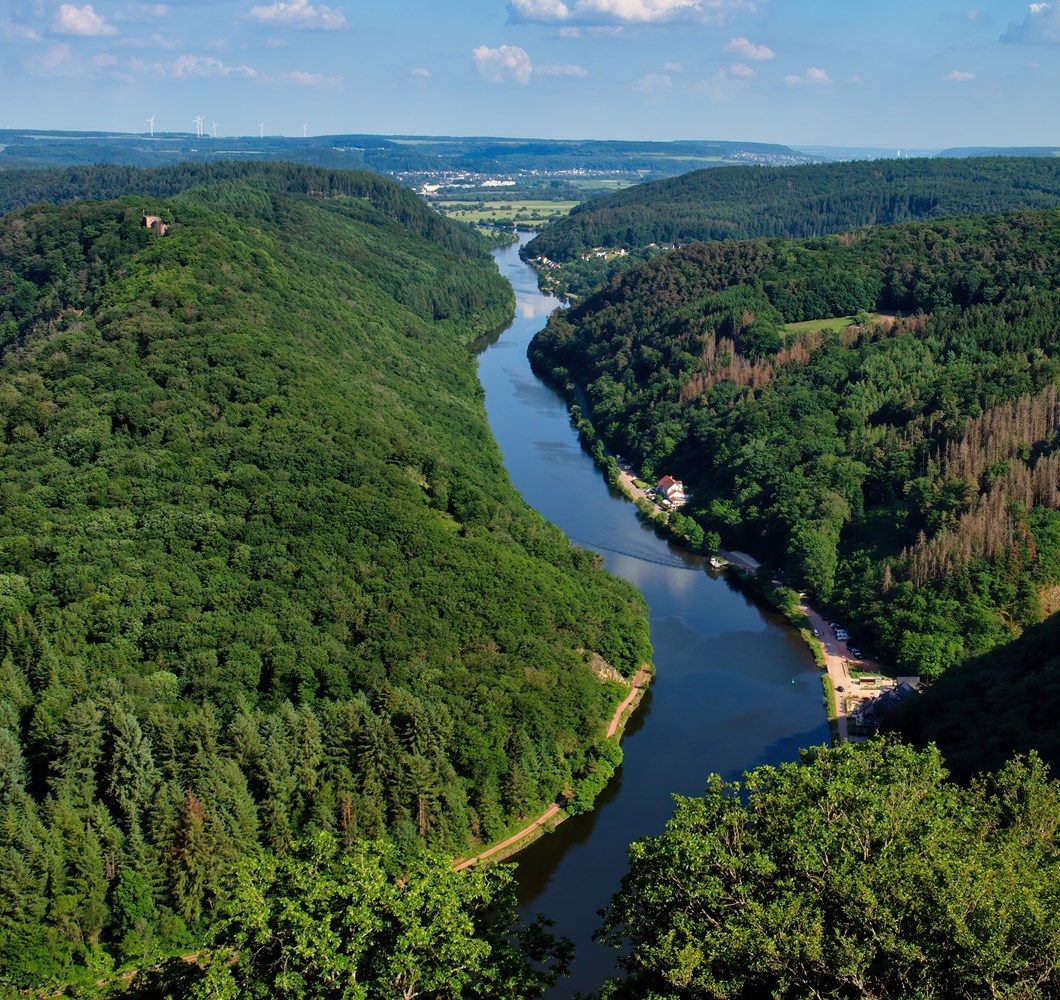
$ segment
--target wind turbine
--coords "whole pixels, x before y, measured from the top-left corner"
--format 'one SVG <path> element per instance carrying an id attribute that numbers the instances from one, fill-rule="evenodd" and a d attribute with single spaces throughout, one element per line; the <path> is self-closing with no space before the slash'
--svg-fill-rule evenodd
<path id="1" fill-rule="evenodd" d="M 218 123 L 215 120 L 212 124 L 213 137 L 216 138 L 217 136 Z"/>
<path id="2" fill-rule="evenodd" d="M 259 130 L 259 137 L 263 139 L 263 132 L 264 124 L 263 122 L 258 124 Z"/>
<path id="3" fill-rule="evenodd" d="M 303 129 L 303 138 L 307 138 L 307 131 L 308 123 L 304 123 L 302 127 Z"/>
<path id="4" fill-rule="evenodd" d="M 146 120 L 149 125 L 150 135 L 153 139 L 153 129 L 155 120 L 155 116 L 151 116 Z"/>
<path id="5" fill-rule="evenodd" d="M 204 116 L 202 115 L 193 117 L 193 120 L 196 126 L 196 133 L 198 138 L 203 137 L 203 128 Z"/>

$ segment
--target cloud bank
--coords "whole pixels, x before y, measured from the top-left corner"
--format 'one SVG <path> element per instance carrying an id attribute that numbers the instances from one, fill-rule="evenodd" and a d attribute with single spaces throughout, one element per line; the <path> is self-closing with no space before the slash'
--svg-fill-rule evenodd
<path id="1" fill-rule="evenodd" d="M 726 53 L 733 54 L 748 60 L 755 61 L 769 60 L 775 58 L 775 52 L 767 46 L 753 43 L 744 37 L 738 37 L 730 40 L 723 49 Z"/>
<path id="2" fill-rule="evenodd" d="M 519 46 L 502 45 L 496 49 L 483 45 L 474 49 L 472 55 L 475 66 L 480 76 L 490 82 L 498 83 L 511 82 L 528 84 L 534 71 L 532 62 L 527 52 Z"/>
<path id="3" fill-rule="evenodd" d="M 1010 22 L 1006 31 L 999 39 L 1003 42 L 1017 44 L 1060 44 L 1060 3 L 1035 2 L 1029 5 L 1028 12 L 1023 21 L 1018 24 Z"/>
<path id="4" fill-rule="evenodd" d="M 76 35 L 86 37 L 96 37 L 113 35 L 117 33 L 116 29 L 112 26 L 107 24 L 104 17 L 96 13 L 92 5 L 88 4 L 81 8 L 65 3 L 59 7 L 52 26 L 55 33 Z"/>
<path id="5" fill-rule="evenodd" d="M 250 19 L 262 24 L 286 26 L 300 29 L 339 30 L 348 24 L 341 8 L 331 8 L 323 5 L 313 6 L 306 0 L 295 0 L 291 3 L 279 2 L 268 5 L 254 6 L 250 12 Z"/>
<path id="6" fill-rule="evenodd" d="M 797 86 L 805 84 L 816 85 L 827 85 L 833 83 L 824 69 L 817 67 L 809 67 L 804 76 L 790 75 L 785 77 L 785 83 L 790 86 Z"/>
<path id="7" fill-rule="evenodd" d="M 672 23 L 690 21 L 709 24 L 722 24 L 739 11 L 755 11 L 755 0 L 570 0 L 509 0 L 509 12 L 513 21 L 548 24 L 614 25 Z"/>

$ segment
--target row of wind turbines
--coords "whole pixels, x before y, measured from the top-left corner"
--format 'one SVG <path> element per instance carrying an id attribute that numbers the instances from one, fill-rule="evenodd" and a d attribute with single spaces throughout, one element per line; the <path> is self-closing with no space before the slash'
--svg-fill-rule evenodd
<path id="1" fill-rule="evenodd" d="M 205 134 L 204 129 L 205 115 L 199 115 L 193 117 L 192 121 L 196 128 L 196 134 L 197 138 L 202 138 Z M 145 119 L 149 127 L 149 134 L 153 139 L 155 120 L 155 116 Z M 218 133 L 219 123 L 212 121 L 212 137 L 216 138 Z M 264 122 L 260 122 L 257 127 L 259 128 L 259 137 L 263 139 L 264 133 Z M 303 123 L 302 127 L 303 133 L 303 138 L 307 138 L 308 123 Z"/>

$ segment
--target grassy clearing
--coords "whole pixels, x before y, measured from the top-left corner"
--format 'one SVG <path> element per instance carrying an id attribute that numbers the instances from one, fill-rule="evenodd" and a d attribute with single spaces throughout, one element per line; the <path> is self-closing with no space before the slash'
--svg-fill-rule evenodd
<path id="1" fill-rule="evenodd" d="M 832 318 L 824 318 L 785 324 L 784 331 L 794 334 L 813 332 L 824 330 L 831 331 L 837 331 L 847 328 L 855 323 L 855 316 L 841 316 Z M 893 317 L 894 313 L 883 313 L 871 312 L 864 315 L 863 320 L 868 326 L 883 318 Z"/>
<path id="2" fill-rule="evenodd" d="M 853 324 L 853 317 L 849 316 L 811 320 L 785 324 L 784 328 L 787 332 L 796 334 L 814 332 L 821 330 L 837 331 Z"/>
<path id="3" fill-rule="evenodd" d="M 632 186 L 634 182 L 622 179 L 571 178 L 566 180 L 571 187 L 580 189 L 618 191 Z"/>
<path id="4" fill-rule="evenodd" d="M 455 220 L 474 224 L 504 222 L 521 223 L 542 223 L 566 216 L 579 201 L 563 201 L 506 199 L 486 201 L 463 200 L 440 200 L 432 203 L 443 214 Z"/>

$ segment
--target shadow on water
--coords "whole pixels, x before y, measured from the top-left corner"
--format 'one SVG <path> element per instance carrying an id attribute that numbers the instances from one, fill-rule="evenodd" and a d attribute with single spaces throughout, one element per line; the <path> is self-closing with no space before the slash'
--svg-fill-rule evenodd
<path id="1" fill-rule="evenodd" d="M 623 744 L 624 762 L 590 814 L 571 818 L 517 856 L 520 910 L 526 917 L 541 912 L 556 922 L 555 930 L 575 941 L 577 956 L 572 976 L 550 993 L 550 1000 L 596 990 L 615 969 L 615 953 L 592 941 L 600 909 L 608 903 L 625 873 L 628 845 L 643 836 L 661 833 L 673 809 L 673 795 L 701 795 L 710 772 L 731 779 L 756 766 L 798 759 L 799 748 L 829 741 L 819 673 L 808 650 L 791 628 L 696 558 L 671 545 L 637 516 L 635 507 L 613 491 L 581 446 L 562 399 L 531 373 L 525 347 L 558 303 L 539 294 L 534 274 L 510 247 L 495 254 L 503 274 L 511 278 L 519 300 L 514 322 L 478 360 L 491 427 L 504 455 L 509 475 L 528 503 L 580 545 L 600 553 L 607 569 L 638 587 L 648 604 L 657 679 L 629 724 Z"/>

